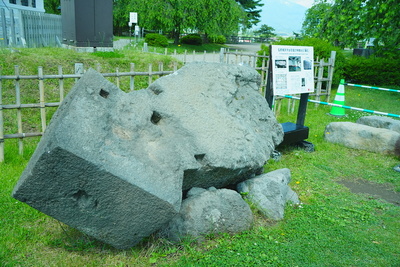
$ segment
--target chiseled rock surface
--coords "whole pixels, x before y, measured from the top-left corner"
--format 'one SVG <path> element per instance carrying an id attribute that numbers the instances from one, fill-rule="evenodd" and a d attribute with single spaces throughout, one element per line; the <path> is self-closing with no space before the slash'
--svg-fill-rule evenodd
<path id="1" fill-rule="evenodd" d="M 269 158 L 276 145 L 280 144 L 283 139 L 283 131 L 281 125 L 277 122 L 273 113 L 269 108 L 265 100 L 259 93 L 260 75 L 250 67 L 213 63 L 196 62 L 184 67 L 175 73 L 157 80 L 148 88 L 156 94 L 154 98 L 157 107 L 156 111 L 167 119 L 179 121 L 179 126 L 188 131 L 191 137 L 192 145 L 194 149 L 192 158 L 196 159 L 196 166 L 185 170 L 183 189 L 188 190 L 193 187 L 207 188 L 213 186 L 218 188 L 242 181 L 259 172 L 262 167 Z"/>
<path id="2" fill-rule="evenodd" d="M 287 202 L 300 203 L 298 196 L 288 185 L 291 179 L 291 173 L 289 169 L 285 168 L 263 174 L 251 179 L 245 181 L 237 185 L 237 191 L 245 194 L 247 199 L 253 203 L 266 217 L 275 220 L 281 220 L 284 216 L 284 209 Z"/>
<path id="3" fill-rule="evenodd" d="M 196 237 L 214 233 L 235 233 L 250 229 L 253 221 L 253 215 L 248 205 L 236 191 L 225 189 L 217 189 L 212 187 L 207 189 L 197 188 L 192 188 L 188 193 L 188 198 L 183 200 L 181 209 L 178 215 L 174 217 L 166 227 L 160 231 L 160 235 L 173 241 L 177 241 L 186 236 Z"/>
<path id="4" fill-rule="evenodd" d="M 369 126 L 357 123 L 347 122 L 333 122 L 326 126 L 324 135 L 325 139 L 329 142 L 343 145 L 350 148 L 359 149 L 380 153 L 400 155 L 399 146 L 400 148 L 400 133 L 391 130 Z"/>
<path id="5" fill-rule="evenodd" d="M 282 141 L 283 132 L 263 97 L 258 93 L 259 77 L 257 72 L 247 67 L 213 63 L 193 63 L 185 66 L 173 74 L 161 78 L 144 90 L 125 93 L 93 70 L 89 70 L 73 88 L 57 111 L 13 192 L 14 197 L 61 221 L 117 248 L 128 248 L 162 227 L 181 210 L 182 191 L 197 186 L 206 188 L 212 186 L 219 187 L 245 180 L 259 172 L 276 145 Z"/>

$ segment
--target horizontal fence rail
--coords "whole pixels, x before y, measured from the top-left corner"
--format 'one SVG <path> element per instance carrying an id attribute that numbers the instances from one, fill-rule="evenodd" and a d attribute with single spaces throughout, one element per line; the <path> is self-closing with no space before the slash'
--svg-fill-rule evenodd
<path id="1" fill-rule="evenodd" d="M 370 86 L 354 84 L 348 83 L 344 83 L 344 85 L 355 87 L 357 87 L 371 89 L 386 91 L 395 92 L 400 93 L 400 90 L 391 89 L 379 87 Z"/>
<path id="2" fill-rule="evenodd" d="M 82 63 L 75 63 L 75 69 L 80 71 L 73 74 L 64 74 L 61 65 L 58 69 L 58 74 L 47 75 L 43 74 L 43 68 L 39 66 L 37 75 L 21 75 L 18 65 L 14 67 L 14 75 L 0 75 L 0 162 L 4 161 L 4 141 L 8 139 L 19 138 L 19 153 L 23 155 L 23 146 L 22 139 L 28 137 L 33 137 L 42 136 L 46 128 L 47 123 L 46 114 L 46 108 L 60 106 L 64 98 L 64 81 L 67 79 L 77 80 L 84 75 L 83 67 L 81 67 Z M 173 73 L 178 69 L 178 62 L 175 62 L 173 66 L 173 70 L 169 71 L 163 70 L 164 66 L 161 64 L 158 65 L 158 70 L 153 70 L 153 65 L 149 63 L 147 71 L 134 71 L 135 67 L 135 63 L 131 63 L 129 72 L 119 72 L 118 67 L 114 73 L 100 73 L 106 78 L 115 78 L 115 83 L 120 88 L 121 78 L 125 77 L 129 77 L 129 90 L 131 91 L 135 90 L 135 77 L 141 76 L 148 77 L 147 82 L 150 85 L 155 77 L 156 78 Z M 22 109 L 40 109 L 41 132 L 37 132 L 25 133 L 23 130 Z M 21 103 L 21 82 L 30 80 L 36 80 L 38 83 L 39 103 L 33 103 L 27 104 Z M 17 110 L 16 118 L 17 122 L 17 133 L 9 134 L 4 134 L 4 110 Z M 46 80 L 58 80 L 59 101 L 55 102 L 45 102 L 45 90 L 44 81 Z M 13 81 L 14 83 L 15 89 L 13 93 L 15 96 L 15 104 L 3 104 L 3 84 L 7 81 Z M 98 71 L 100 71 L 100 66 L 98 66 Z"/>
<path id="3" fill-rule="evenodd" d="M 310 102 L 320 104 L 337 107 L 364 112 L 370 113 L 387 116 L 393 117 L 400 118 L 400 115 L 389 113 L 365 109 L 354 107 L 343 105 L 331 103 L 320 101 L 309 99 L 308 98 L 308 102 Z M 280 97 L 299 100 L 301 99 L 298 97 L 286 95 L 284 95 Z"/>

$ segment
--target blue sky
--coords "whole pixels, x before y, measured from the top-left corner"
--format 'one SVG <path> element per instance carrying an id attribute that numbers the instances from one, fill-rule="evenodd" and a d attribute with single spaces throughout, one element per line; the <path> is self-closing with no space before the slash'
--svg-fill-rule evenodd
<path id="1" fill-rule="evenodd" d="M 301 29 L 301 25 L 304 19 L 305 11 L 313 5 L 314 0 L 263 0 L 264 5 L 261 14 L 261 22 L 255 28 L 265 24 L 274 28 L 276 33 L 280 35 L 292 35 L 293 31 L 299 33 Z"/>

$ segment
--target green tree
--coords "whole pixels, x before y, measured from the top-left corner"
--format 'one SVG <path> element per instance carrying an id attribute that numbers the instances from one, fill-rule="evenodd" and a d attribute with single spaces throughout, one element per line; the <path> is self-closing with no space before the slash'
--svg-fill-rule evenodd
<path id="1" fill-rule="evenodd" d="M 333 4 L 322 2 L 320 2 L 315 4 L 310 8 L 306 10 L 305 19 L 302 26 L 302 34 L 307 36 L 314 37 L 323 37 L 325 32 L 325 26 L 326 18 L 331 10 Z"/>
<path id="2" fill-rule="evenodd" d="M 255 34 L 261 37 L 268 38 L 270 38 L 277 35 L 274 33 L 275 29 L 274 28 L 269 26 L 265 24 L 262 24 L 259 30 L 254 31 Z"/>
<path id="3" fill-rule="evenodd" d="M 241 6 L 245 12 L 247 14 L 242 22 L 242 25 L 246 28 L 250 28 L 254 25 L 258 24 L 260 22 L 261 14 L 260 14 L 262 10 L 258 8 L 260 8 L 265 5 L 260 1 L 262 0 L 236 0 Z"/>
<path id="4" fill-rule="evenodd" d="M 329 1 L 321 0 L 308 10 L 303 26 L 303 33 L 311 36 L 318 37 L 344 47 L 355 47 L 358 42 L 370 38 L 375 38 L 374 44 L 379 52 L 396 52 L 400 45 L 400 6 L 397 0 L 339 0 Z"/>
<path id="5" fill-rule="evenodd" d="M 203 3 L 197 11 L 196 15 L 197 21 L 195 28 L 198 31 L 203 33 L 212 38 L 221 35 L 229 35 L 236 34 L 239 30 L 239 22 L 243 20 L 245 16 L 245 13 L 241 7 L 237 2 L 230 0 L 202 0 Z"/>
<path id="6" fill-rule="evenodd" d="M 195 31 L 204 33 L 210 35 L 228 34 L 238 30 L 239 22 L 243 19 L 244 11 L 238 3 L 234 0 L 199 0 L 197 1 L 183 0 L 118 0 L 114 2 L 114 19 L 119 20 L 113 25 L 124 25 L 118 21 L 125 18 L 129 12 L 137 12 L 140 26 L 148 29 L 159 30 L 170 33 L 173 37 L 175 43 L 178 43 L 180 34 L 185 31 Z M 128 23 L 126 18 L 124 23 Z"/>
<path id="7" fill-rule="evenodd" d="M 44 5 L 45 11 L 46 13 L 55 14 L 61 14 L 60 9 L 61 3 L 60 5 L 60 0 L 44 0 Z"/>
<path id="8" fill-rule="evenodd" d="M 135 10 L 131 10 L 127 7 L 131 1 L 129 0 L 114 0 L 113 5 L 113 26 L 114 34 L 117 35 L 121 35 L 124 31 L 128 31 L 129 27 L 128 23 L 129 21 L 129 12 L 135 12 Z"/>

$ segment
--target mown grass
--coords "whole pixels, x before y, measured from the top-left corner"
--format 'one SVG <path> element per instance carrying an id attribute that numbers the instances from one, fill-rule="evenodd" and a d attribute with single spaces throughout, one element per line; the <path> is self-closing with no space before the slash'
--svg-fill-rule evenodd
<path id="1" fill-rule="evenodd" d="M 0 164 L 0 266 L 266 266 L 400 266 L 400 207 L 371 196 L 354 193 L 336 181 L 360 179 L 373 182 L 391 184 L 394 190 L 400 192 L 400 174 L 391 168 L 400 163 L 397 157 L 347 148 L 326 142 L 323 137 L 324 130 L 327 124 L 334 121 L 356 121 L 359 117 L 371 114 L 346 110 L 347 117 L 340 118 L 329 116 L 330 107 L 309 103 L 305 124 L 310 128 L 309 141 L 315 145 L 316 151 L 311 153 L 298 149 L 289 148 L 282 150 L 282 159 L 277 162 L 270 160 L 265 166 L 266 172 L 281 168 L 289 168 L 292 173 L 291 187 L 299 194 L 302 205 L 288 205 L 285 210 L 285 217 L 282 221 L 276 222 L 265 219 L 254 209 L 256 220 L 251 230 L 233 235 L 229 234 L 211 235 L 199 240 L 188 239 L 176 244 L 151 236 L 132 249 L 116 250 L 81 233 L 35 210 L 11 197 L 11 192 L 34 150 L 39 138 L 26 138 L 24 155 L 18 155 L 17 140 L 6 140 L 6 161 Z M 400 94 L 367 89 L 346 87 L 346 105 L 396 114 L 400 114 Z M 277 117 L 279 122 L 295 121 L 297 113 L 288 113 L 286 107 L 289 100 L 282 100 L 282 108 Z M 32 124 L 39 121 L 33 118 Z M 60 64 L 56 59 L 53 64 Z"/>

